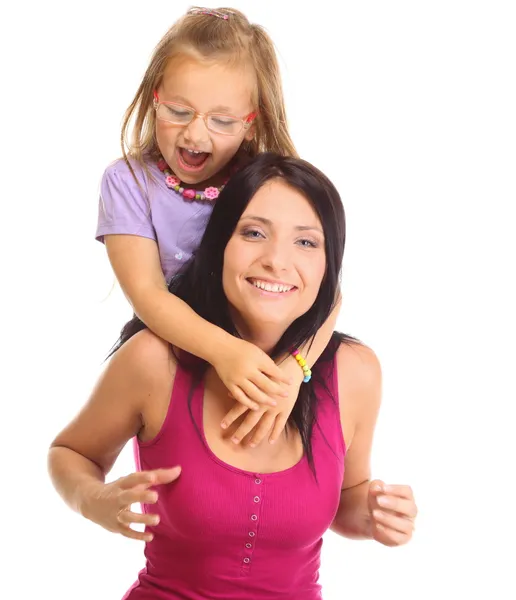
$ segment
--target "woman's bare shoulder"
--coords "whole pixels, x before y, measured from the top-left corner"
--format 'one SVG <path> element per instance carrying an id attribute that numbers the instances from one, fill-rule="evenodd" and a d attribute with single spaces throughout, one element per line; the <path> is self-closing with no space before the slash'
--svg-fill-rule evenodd
<path id="1" fill-rule="evenodd" d="M 354 435 L 356 428 L 362 424 L 375 421 L 380 407 L 382 388 L 382 375 L 380 362 L 374 351 L 364 344 L 352 342 L 353 343 L 342 343 L 337 351 L 336 360 L 338 380 L 339 401 L 343 425 L 346 429 L 348 439 Z"/>

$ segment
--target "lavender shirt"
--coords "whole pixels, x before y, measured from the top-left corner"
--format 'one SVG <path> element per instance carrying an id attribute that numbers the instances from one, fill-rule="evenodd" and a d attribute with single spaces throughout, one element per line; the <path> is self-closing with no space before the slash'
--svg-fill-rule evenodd
<path id="1" fill-rule="evenodd" d="M 124 160 L 120 159 L 108 166 L 102 178 L 100 194 L 98 224 L 95 238 L 103 243 L 105 234 L 128 234 L 154 239 L 158 245 L 162 269 L 167 281 L 189 260 L 199 245 L 213 208 L 212 203 L 206 203 L 185 201 L 181 195 L 166 186 L 163 175 L 154 163 L 149 163 L 148 167 L 152 175 L 152 180 L 137 162 L 130 161 L 141 187 L 137 184 Z"/>

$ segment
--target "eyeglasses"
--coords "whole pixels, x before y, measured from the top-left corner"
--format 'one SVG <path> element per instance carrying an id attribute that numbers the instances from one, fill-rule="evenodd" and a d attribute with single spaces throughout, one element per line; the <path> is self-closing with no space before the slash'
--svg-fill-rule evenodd
<path id="1" fill-rule="evenodd" d="M 154 91 L 154 98 L 153 105 L 156 112 L 156 116 L 159 120 L 184 127 L 190 124 L 196 117 L 202 117 L 207 128 L 214 133 L 231 136 L 238 135 L 243 129 L 248 130 L 257 116 L 258 112 L 253 112 L 243 118 L 234 117 L 230 115 L 214 113 L 201 113 L 196 111 L 192 108 L 175 102 L 170 102 L 160 101 L 158 94 Z"/>

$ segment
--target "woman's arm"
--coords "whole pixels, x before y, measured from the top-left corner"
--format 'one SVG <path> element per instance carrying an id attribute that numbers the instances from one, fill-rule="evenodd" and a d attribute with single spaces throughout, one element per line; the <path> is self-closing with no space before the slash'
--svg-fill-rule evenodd
<path id="1" fill-rule="evenodd" d="M 128 440 L 137 435 L 146 433 L 143 416 L 151 409 L 169 397 L 174 375 L 174 366 L 168 345 L 147 330 L 135 335 L 115 353 L 93 391 L 87 403 L 76 417 L 57 436 L 51 444 L 48 457 L 48 466 L 51 479 L 57 491 L 72 509 L 97 522 L 103 520 L 95 518 L 92 504 L 104 494 L 105 478 Z M 156 481 L 156 476 L 147 477 L 138 473 L 124 487 L 129 500 L 133 486 Z M 144 488 L 142 497 L 148 499 L 151 492 Z"/>
<path id="2" fill-rule="evenodd" d="M 345 460 L 345 472 L 338 511 L 331 529 L 339 534 L 354 539 L 366 539 L 372 537 L 371 517 L 368 503 L 371 473 L 370 462 L 374 432 L 381 401 L 381 370 L 379 362 L 373 351 L 365 346 L 357 344 L 347 345 L 343 343 L 337 353 L 338 387 L 343 433 L 347 448 Z"/>
<path id="3" fill-rule="evenodd" d="M 161 267 L 157 243 L 151 239 L 130 235 L 105 235 L 105 242 L 110 262 L 123 291 L 138 317 L 156 334 L 173 345 L 205 360 L 214 366 L 222 380 L 235 399 L 249 408 L 259 408 L 256 403 L 274 405 L 273 396 L 284 396 L 285 392 L 279 382 L 289 383 L 289 379 L 274 362 L 256 346 L 233 336 L 197 315 L 186 303 L 168 291 Z"/>

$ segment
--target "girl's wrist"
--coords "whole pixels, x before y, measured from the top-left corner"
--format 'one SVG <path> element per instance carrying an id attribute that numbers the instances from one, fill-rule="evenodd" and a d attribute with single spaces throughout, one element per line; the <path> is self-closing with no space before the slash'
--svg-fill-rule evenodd
<path id="1" fill-rule="evenodd" d="M 286 360 L 282 361 L 279 366 L 286 373 L 292 378 L 292 382 L 296 384 L 301 385 L 304 379 L 304 375 L 303 371 L 299 366 L 296 359 L 291 355 L 289 355 Z"/>

